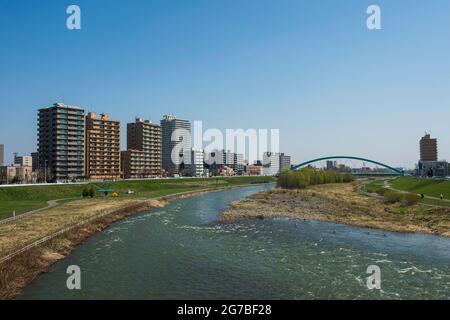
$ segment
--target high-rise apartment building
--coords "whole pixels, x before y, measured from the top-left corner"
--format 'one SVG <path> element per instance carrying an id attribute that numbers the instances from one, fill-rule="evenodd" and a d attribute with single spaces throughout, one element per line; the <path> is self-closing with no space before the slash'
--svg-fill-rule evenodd
<path id="1" fill-rule="evenodd" d="M 110 120 L 107 114 L 101 114 L 99 118 L 96 113 L 90 112 L 86 117 L 85 143 L 86 143 L 85 161 L 86 165 L 86 177 L 90 179 L 112 179 L 120 177 L 121 167 L 121 163 L 120 159 L 121 155 L 120 150 L 120 121 Z"/>
<path id="2" fill-rule="evenodd" d="M 161 126 L 150 121 L 137 118 L 134 123 L 127 123 L 127 150 L 122 152 L 122 165 L 123 173 L 125 178 L 147 178 L 156 177 L 161 175 Z"/>
<path id="3" fill-rule="evenodd" d="M 438 161 L 437 139 L 433 138 L 430 137 L 430 134 L 425 134 L 425 136 L 421 138 L 420 143 L 420 161 Z"/>
<path id="4" fill-rule="evenodd" d="M 4 145 L 2 144 L 0 144 L 0 166 L 3 166 L 4 164 Z"/>
<path id="5" fill-rule="evenodd" d="M 45 172 L 46 180 L 60 181 L 78 178 L 83 178 L 85 175 L 85 125 L 84 110 L 80 107 L 64 105 L 65 104 L 57 103 L 50 107 L 38 110 L 38 147 L 39 169 Z"/>
<path id="6" fill-rule="evenodd" d="M 185 164 L 190 162 L 191 150 L 191 123 L 187 120 L 178 119 L 172 115 L 165 115 L 161 121 L 162 135 L 162 167 L 168 175 L 180 174 Z"/>

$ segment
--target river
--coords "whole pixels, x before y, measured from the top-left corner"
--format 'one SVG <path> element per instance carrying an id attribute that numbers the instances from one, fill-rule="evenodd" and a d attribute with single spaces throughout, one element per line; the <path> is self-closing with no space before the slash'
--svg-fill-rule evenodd
<path id="1" fill-rule="evenodd" d="M 70 256 L 54 265 L 49 272 L 38 277 L 25 291 L 20 299 L 417 299 L 450 299 L 450 239 L 431 235 L 394 233 L 322 222 L 282 219 L 245 221 L 229 224 L 217 223 L 220 212 L 232 201 L 240 199 L 271 186 L 252 186 L 173 201 L 165 207 L 135 216 L 114 224 L 104 231 L 93 236 L 77 248 Z M 81 290 L 68 290 L 66 286 L 67 275 L 66 270 L 69 265 L 78 265 L 81 270 Z M 367 269 L 372 264 L 381 268 L 381 290 L 369 290 L 366 285 Z"/>

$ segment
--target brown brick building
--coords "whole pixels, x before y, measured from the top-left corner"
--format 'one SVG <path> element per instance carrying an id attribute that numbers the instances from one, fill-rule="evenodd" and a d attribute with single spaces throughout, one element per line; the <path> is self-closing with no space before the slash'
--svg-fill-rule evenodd
<path id="1" fill-rule="evenodd" d="M 437 161 L 438 159 L 437 139 L 433 138 L 430 137 L 430 134 L 426 134 L 425 136 L 421 138 L 420 143 L 420 161 Z"/>
<path id="2" fill-rule="evenodd" d="M 108 179 L 119 178 L 121 170 L 120 135 L 120 122 L 118 121 L 110 120 L 106 114 L 101 114 L 99 118 L 96 113 L 91 112 L 86 117 L 86 162 L 86 176 L 90 179 Z"/>
<path id="3" fill-rule="evenodd" d="M 122 166 L 124 178 L 146 178 L 157 177 L 161 175 L 161 126 L 153 123 L 148 120 L 136 119 L 134 123 L 127 123 L 127 150 L 122 152 Z"/>

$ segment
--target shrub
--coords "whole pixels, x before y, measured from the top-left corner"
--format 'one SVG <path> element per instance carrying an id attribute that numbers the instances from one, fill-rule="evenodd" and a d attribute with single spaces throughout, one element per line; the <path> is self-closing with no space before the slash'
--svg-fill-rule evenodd
<path id="1" fill-rule="evenodd" d="M 340 181 L 346 183 L 354 181 L 354 176 L 348 173 L 347 173 L 343 175 L 341 175 L 341 176 L 342 181 Z"/>
<path id="2" fill-rule="evenodd" d="M 306 174 L 302 173 L 304 172 L 300 172 L 297 174 L 293 174 L 297 176 L 297 188 L 302 189 L 306 188 L 307 186 L 311 184 L 311 177 Z"/>
<path id="3" fill-rule="evenodd" d="M 85 198 L 89 196 L 89 190 L 87 189 L 83 189 L 82 193 L 82 197 Z"/>
<path id="4" fill-rule="evenodd" d="M 384 196 L 387 190 L 385 188 L 381 188 L 377 190 L 376 193 L 382 196 Z"/>
<path id="5" fill-rule="evenodd" d="M 400 193 L 388 190 L 386 190 L 384 194 L 384 196 L 387 202 L 393 204 L 401 201 L 402 200 L 402 196 Z"/>
<path id="6" fill-rule="evenodd" d="M 308 168 L 297 171 L 288 170 L 282 171 L 277 181 L 277 186 L 282 188 L 289 189 L 302 189 L 308 187 L 306 186 L 314 185 L 332 183 L 346 183 L 354 181 L 354 176 L 348 173 L 343 174 L 335 172 L 331 172 L 309 168 Z"/>
<path id="7" fill-rule="evenodd" d="M 419 196 L 416 194 L 411 193 L 407 193 L 402 195 L 402 199 L 401 201 L 403 205 L 407 206 L 411 206 L 417 204 L 419 201 Z"/>
<path id="8" fill-rule="evenodd" d="M 95 190 L 92 188 L 90 188 L 88 192 L 88 197 L 89 195 L 92 199 L 95 195 Z"/>

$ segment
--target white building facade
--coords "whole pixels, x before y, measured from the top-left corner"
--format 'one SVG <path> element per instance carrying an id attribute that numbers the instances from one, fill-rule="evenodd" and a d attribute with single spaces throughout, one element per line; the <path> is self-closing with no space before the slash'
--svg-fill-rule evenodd
<path id="1" fill-rule="evenodd" d="M 263 175 L 268 176 L 274 176 L 278 174 L 280 170 L 280 153 L 266 152 L 263 155 Z"/>
<path id="2" fill-rule="evenodd" d="M 192 149 L 191 152 L 191 156 L 192 162 L 190 165 L 191 171 L 191 175 L 194 177 L 202 177 L 205 175 L 204 166 L 204 155 L 203 150 L 199 149 Z"/>

